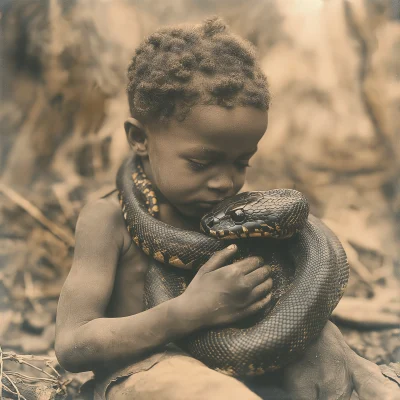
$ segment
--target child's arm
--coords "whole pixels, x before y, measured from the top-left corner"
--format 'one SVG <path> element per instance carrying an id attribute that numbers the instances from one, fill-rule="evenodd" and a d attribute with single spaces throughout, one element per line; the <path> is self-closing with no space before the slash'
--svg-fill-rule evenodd
<path id="1" fill-rule="evenodd" d="M 235 250 L 225 249 L 215 254 L 200 270 L 184 294 L 151 309 L 131 316 L 119 318 L 105 318 L 105 312 L 112 293 L 118 260 L 127 244 L 124 245 L 124 223 L 120 210 L 112 204 L 100 199 L 95 204 L 87 206 L 82 212 L 76 228 L 76 244 L 73 265 L 61 293 L 57 312 L 56 353 L 61 364 L 68 370 L 76 372 L 120 365 L 128 362 L 147 351 L 172 341 L 202 327 L 230 322 L 251 314 L 268 303 L 270 297 L 264 298 L 272 285 L 271 279 L 267 279 L 270 271 L 258 258 L 252 257 L 222 268 L 234 254 Z"/>

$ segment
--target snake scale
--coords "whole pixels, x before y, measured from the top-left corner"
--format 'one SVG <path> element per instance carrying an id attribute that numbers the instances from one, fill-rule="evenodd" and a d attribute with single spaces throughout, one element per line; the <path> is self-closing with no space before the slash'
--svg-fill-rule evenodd
<path id="1" fill-rule="evenodd" d="M 147 309 L 182 294 L 199 267 L 205 263 L 214 252 L 224 248 L 233 240 L 238 246 L 238 258 L 253 255 L 262 255 L 267 263 L 272 266 L 273 290 L 273 300 L 270 306 L 254 315 L 227 327 L 217 327 L 194 333 L 179 341 L 178 345 L 211 368 L 232 376 L 247 376 L 258 375 L 281 368 L 299 357 L 311 341 L 318 336 L 342 296 L 348 280 L 349 270 L 346 255 L 337 237 L 317 218 L 308 214 L 308 204 L 304 196 L 298 191 L 286 189 L 242 193 L 221 202 L 201 219 L 202 233 L 184 230 L 168 225 L 157 219 L 159 211 L 155 194 L 141 167 L 140 161 L 133 156 L 122 164 L 117 175 L 117 188 L 126 226 L 134 242 L 148 255 L 154 259 L 146 273 L 144 298 Z"/>

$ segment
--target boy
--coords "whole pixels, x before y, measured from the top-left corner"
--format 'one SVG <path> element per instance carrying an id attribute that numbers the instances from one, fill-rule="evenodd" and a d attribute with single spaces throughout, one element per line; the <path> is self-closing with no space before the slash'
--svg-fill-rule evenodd
<path id="1" fill-rule="evenodd" d="M 251 314 L 268 304 L 271 286 L 270 269 L 259 258 L 251 257 L 236 263 L 230 263 L 236 249 L 227 248 L 215 254 L 200 270 L 183 295 L 147 311 L 143 309 L 144 278 L 149 262 L 148 257 L 134 244 L 125 226 L 116 191 L 84 208 L 77 223 L 75 256 L 72 268 L 61 293 L 57 317 L 56 353 L 61 364 L 70 371 L 94 370 L 96 377 L 95 399 L 260 399 L 257 395 L 240 381 L 211 370 L 175 347 L 168 344 L 199 329 L 232 322 Z M 246 168 L 267 128 L 269 101 L 268 83 L 257 63 L 251 46 L 227 31 L 221 20 L 214 18 L 199 26 L 161 30 L 148 37 L 137 50 L 128 70 L 128 96 L 132 118 L 124 122 L 127 138 L 132 150 L 141 160 L 144 171 L 152 183 L 157 195 L 161 220 L 176 227 L 198 231 L 200 218 L 218 202 L 239 192 L 244 183 Z M 359 381 L 351 369 L 362 362 L 348 348 L 334 326 L 328 323 L 317 342 L 312 345 L 302 360 L 285 369 L 285 387 L 296 398 L 350 398 L 353 382 Z M 369 398 L 379 398 L 383 379 L 372 364 L 362 368 L 378 389 L 371 389 Z"/>

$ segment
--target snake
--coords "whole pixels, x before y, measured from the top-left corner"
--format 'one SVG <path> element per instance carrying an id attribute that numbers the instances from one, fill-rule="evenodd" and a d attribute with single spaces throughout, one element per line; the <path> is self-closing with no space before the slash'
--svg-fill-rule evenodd
<path id="1" fill-rule="evenodd" d="M 165 223 L 159 219 L 159 207 L 155 190 L 144 172 L 140 157 L 133 156 L 124 161 L 118 171 L 116 181 L 118 195 L 126 227 L 133 241 L 151 260 L 145 277 L 144 296 L 145 309 L 149 309 L 182 294 L 200 267 L 206 263 L 214 253 L 234 242 L 237 246 L 237 260 L 253 255 L 262 255 L 266 264 L 271 266 L 273 282 L 273 296 L 269 305 L 255 314 L 232 324 L 204 329 L 194 332 L 177 341 L 177 345 L 212 369 L 231 376 L 240 377 L 261 375 L 284 367 L 301 357 L 309 345 L 318 337 L 344 292 L 349 278 L 349 267 L 346 254 L 338 238 L 321 220 L 309 213 L 308 199 L 300 192 L 293 189 L 278 189 L 243 192 L 223 200 L 201 218 L 199 232 L 178 228 Z"/>

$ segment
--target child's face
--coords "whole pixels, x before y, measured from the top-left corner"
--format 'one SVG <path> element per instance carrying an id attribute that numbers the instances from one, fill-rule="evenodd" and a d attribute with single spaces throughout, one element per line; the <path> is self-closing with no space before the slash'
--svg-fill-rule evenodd
<path id="1" fill-rule="evenodd" d="M 155 187 L 164 196 L 166 200 L 182 214 L 189 217 L 200 217 L 208 211 L 218 202 L 225 198 L 236 194 L 242 187 L 245 181 L 246 167 L 250 159 L 256 152 L 258 143 L 267 129 L 268 119 L 268 113 L 252 107 L 236 107 L 230 110 L 217 106 L 195 106 L 183 122 L 173 119 L 167 124 L 150 127 L 147 132 L 147 142 L 146 149 L 148 158 L 144 157 L 145 171 Z"/>

